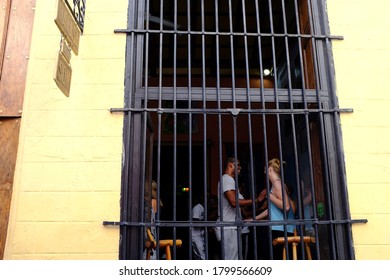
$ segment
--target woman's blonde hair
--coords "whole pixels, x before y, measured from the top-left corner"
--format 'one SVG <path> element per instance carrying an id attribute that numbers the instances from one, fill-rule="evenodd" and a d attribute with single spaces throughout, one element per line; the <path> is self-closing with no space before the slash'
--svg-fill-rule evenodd
<path id="1" fill-rule="evenodd" d="M 280 177 L 280 170 L 281 166 L 280 164 L 280 160 L 276 158 L 272 158 L 274 159 L 269 160 L 268 165 L 268 167 L 272 167 L 272 168 Z M 283 164 L 287 164 L 284 162 L 283 160 Z"/>
<path id="2" fill-rule="evenodd" d="M 152 184 L 152 191 L 151 195 L 152 199 L 156 199 L 157 201 L 157 184 L 153 179 Z M 160 207 L 163 207 L 163 204 L 160 198 Z"/>

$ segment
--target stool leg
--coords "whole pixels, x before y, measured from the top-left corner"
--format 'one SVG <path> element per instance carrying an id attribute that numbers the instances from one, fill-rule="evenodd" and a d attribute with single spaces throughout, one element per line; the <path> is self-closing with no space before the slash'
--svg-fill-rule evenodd
<path id="1" fill-rule="evenodd" d="M 170 246 L 166 246 L 166 260 L 171 260 L 171 255 Z"/>
<path id="2" fill-rule="evenodd" d="M 308 260 L 312 260 L 311 251 L 309 244 L 306 243 L 305 245 L 307 254 Z"/>
<path id="3" fill-rule="evenodd" d="M 294 242 L 292 244 L 293 260 L 297 260 L 297 244 L 298 243 Z"/>
<path id="4" fill-rule="evenodd" d="M 283 260 L 286 260 L 286 249 L 283 245 Z"/>

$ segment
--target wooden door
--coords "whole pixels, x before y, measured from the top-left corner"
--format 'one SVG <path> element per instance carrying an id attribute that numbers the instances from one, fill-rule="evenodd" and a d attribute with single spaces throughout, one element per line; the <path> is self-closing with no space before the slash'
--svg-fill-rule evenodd
<path id="1" fill-rule="evenodd" d="M 13 181 L 19 138 L 19 131 L 22 114 L 23 101 L 29 56 L 31 37 L 35 6 L 35 0 L 0 0 L 0 7 L 2 8 L 0 14 L 0 259 L 3 259 L 9 216 L 12 193 Z"/>

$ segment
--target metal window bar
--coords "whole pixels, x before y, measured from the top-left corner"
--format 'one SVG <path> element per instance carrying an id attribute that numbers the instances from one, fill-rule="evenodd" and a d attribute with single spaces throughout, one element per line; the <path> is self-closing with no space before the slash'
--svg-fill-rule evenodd
<path id="1" fill-rule="evenodd" d="M 268 0 L 268 6 L 270 33 L 261 32 L 260 3 L 254 0 L 257 33 L 248 33 L 247 26 L 246 1 L 236 2 L 215 0 L 215 32 L 206 27 L 206 6 L 204 0 L 200 1 L 200 12 L 190 17 L 195 7 L 191 0 L 187 0 L 187 30 L 178 30 L 178 0 L 160 1 L 160 10 L 159 30 L 152 30 L 149 25 L 150 5 L 151 0 L 140 3 L 129 0 L 129 22 L 127 30 L 115 30 L 127 33 L 127 52 L 125 94 L 125 108 L 112 108 L 111 112 L 125 112 L 125 153 L 129 159 L 125 161 L 122 177 L 121 221 L 121 237 L 120 258 L 133 258 L 134 254 L 128 252 L 130 242 L 134 245 L 136 235 L 143 236 L 146 227 L 152 225 L 144 219 L 143 213 L 135 214 L 133 204 L 138 200 L 143 210 L 143 196 L 145 189 L 146 141 L 147 120 L 149 114 L 155 114 L 157 121 L 157 165 L 158 200 L 160 199 L 163 128 L 163 116 L 173 115 L 173 169 L 172 204 L 173 216 L 171 221 L 162 221 L 158 211 L 156 219 L 157 242 L 162 228 L 172 228 L 173 240 L 177 239 L 177 227 L 189 228 L 188 235 L 191 241 L 193 226 L 214 227 L 236 226 L 238 238 L 242 223 L 240 219 L 232 223 L 223 221 L 217 222 L 206 220 L 195 224 L 192 218 L 193 182 L 193 133 L 191 125 L 188 130 L 188 167 L 190 189 L 188 211 L 188 221 L 177 220 L 177 159 L 183 155 L 178 155 L 178 117 L 184 113 L 191 121 L 198 116 L 202 118 L 203 164 L 203 198 L 207 217 L 208 153 L 207 143 L 209 129 L 214 128 L 207 118 L 217 114 L 219 173 L 223 174 L 223 151 L 226 116 L 230 116 L 233 130 L 233 155 L 239 160 L 238 135 L 240 131 L 238 119 L 246 118 L 248 127 L 249 171 L 250 198 L 256 198 L 253 140 L 255 131 L 262 130 L 264 148 L 263 152 L 264 164 L 268 165 L 270 144 L 267 139 L 273 136 L 276 141 L 281 162 L 288 156 L 283 149 L 285 135 L 282 129 L 288 123 L 292 130 L 292 152 L 298 203 L 298 218 L 293 221 L 288 220 L 284 210 L 285 221 L 275 222 L 245 223 L 254 227 L 267 227 L 269 241 L 272 236 L 270 226 L 276 224 L 284 225 L 284 236 L 287 237 L 286 225 L 293 224 L 300 228 L 310 221 L 315 227 L 316 240 L 315 249 L 317 257 L 321 259 L 321 252 L 318 226 L 327 225 L 330 238 L 330 258 L 353 258 L 350 225 L 356 221 L 350 219 L 348 205 L 339 216 L 340 204 L 334 197 L 339 192 L 346 201 L 346 183 L 342 173 L 343 157 L 328 156 L 328 151 L 334 146 L 338 154 L 342 154 L 338 121 L 338 113 L 352 110 L 337 108 L 337 101 L 332 78 L 330 40 L 341 38 L 329 35 L 329 30 L 322 30 L 326 24 L 324 14 L 318 17 L 317 13 L 324 10 L 324 3 L 307 0 L 310 34 L 303 34 L 299 28 L 298 0 L 293 0 L 296 34 L 291 34 L 287 22 L 287 8 L 281 0 L 282 30 L 274 30 L 275 23 L 273 17 L 275 1 Z M 306 139 L 311 194 L 315 194 L 311 144 L 310 116 L 318 116 L 320 148 L 323 170 L 323 184 L 328 220 L 319 220 L 315 210 L 312 220 L 303 215 L 302 199 L 297 131 L 297 120 L 303 118 L 303 134 Z M 304 72 L 301 39 L 311 40 L 313 58 L 315 90 L 306 89 L 304 74 L 300 77 L 302 85 L 301 89 L 294 89 L 290 67 L 292 47 L 297 48 L 300 71 Z M 230 46 L 231 88 L 226 89 L 221 86 L 220 40 L 224 37 L 229 37 Z M 178 38 L 181 34 L 187 36 L 188 83 L 186 87 L 178 88 Z M 264 87 L 262 38 L 270 38 L 274 76 L 274 85 L 271 90 Z M 257 89 L 250 86 L 250 64 L 248 39 L 255 36 L 257 40 L 259 76 L 261 84 Z M 149 85 L 148 75 L 150 62 L 149 52 L 152 33 L 158 35 L 158 86 Z M 211 35 L 215 41 L 215 68 L 216 82 L 214 90 L 207 85 L 206 70 L 211 62 L 206 59 L 208 52 L 206 38 Z M 164 86 L 165 75 L 163 55 L 167 47 L 164 43 L 166 39 L 171 40 L 173 48 L 172 62 L 173 68 L 172 87 Z M 276 51 L 279 45 L 285 54 L 287 88 L 278 88 L 278 55 Z M 201 88 L 192 85 L 194 49 L 201 48 Z M 229 28 L 221 33 L 219 8 L 221 4 L 228 4 L 228 14 Z M 246 85 L 244 89 L 236 88 L 236 70 L 243 66 Z M 164 28 L 166 12 L 165 4 L 171 11 L 174 23 L 170 28 Z M 346 240 L 346 253 L 339 252 L 340 242 L 335 239 L 340 236 Z M 272 135 L 266 122 L 275 118 L 276 134 Z M 197 16 L 201 17 L 200 31 L 196 31 L 191 22 Z M 253 230 L 254 248 L 253 256 L 257 259 L 257 233 Z M 177 105 L 178 100 L 188 101 L 188 109 Z M 137 146 L 141 151 L 139 166 L 131 160 L 137 160 Z M 192 101 L 201 101 L 201 108 L 193 108 Z M 172 100 L 172 109 L 163 104 L 163 100 Z M 236 29 L 233 23 L 242 20 L 242 26 Z M 269 102 L 275 102 L 275 109 L 266 108 Z M 282 164 L 281 169 L 282 183 L 286 182 Z M 265 186 L 270 190 L 267 170 Z M 268 242 L 271 260 L 272 258 L 272 243 Z M 208 105 L 211 100 L 216 100 L 216 107 Z M 138 246 L 138 259 L 144 248 Z M 230 109 L 223 105 L 223 101 L 229 101 Z M 256 102 L 261 103 L 261 108 L 252 107 Z M 235 64 L 243 56 L 243 65 Z M 172 250 L 175 259 L 177 254 L 175 245 Z M 305 258 L 305 251 L 301 245 L 301 255 Z M 261 117 L 262 122 L 256 123 L 256 116 Z M 136 130 L 142 127 L 143 134 L 138 134 Z M 315 195 L 311 207 L 316 208 Z M 309 107 L 315 100 L 317 108 Z M 151 100 L 157 100 L 157 106 L 151 104 Z M 285 211 L 286 198 L 282 191 Z M 139 197 L 133 193 L 138 187 Z M 188 243 L 188 250 L 192 252 L 192 245 Z M 236 175 L 235 182 L 238 191 L 238 180 Z M 193 45 L 200 39 L 200 46 Z M 206 236 L 206 248 L 210 245 Z M 245 103 L 247 108 L 238 108 Z M 143 15 L 137 11 L 146 10 Z M 323 22 L 318 23 L 317 18 L 321 18 Z M 237 217 L 240 209 L 236 206 Z M 286 241 L 285 249 L 290 250 Z M 226 241 L 222 233 L 222 243 Z M 139 144 L 132 146 L 132 141 Z M 189 252 L 188 259 L 193 258 Z M 302 104 L 302 108 L 295 105 Z"/>
<path id="2" fill-rule="evenodd" d="M 275 103 L 276 109 L 280 109 L 279 99 L 277 92 L 278 79 L 277 81 L 278 74 L 276 58 L 276 48 L 275 37 L 273 36 L 271 37 L 272 47 L 272 58 L 274 73 L 274 85 Z M 285 181 L 284 176 L 283 160 L 282 149 L 281 130 L 280 125 L 280 118 L 279 114 L 276 115 L 277 137 L 277 144 L 279 148 L 279 159 L 281 164 L 280 167 L 281 183 L 283 187 Z M 271 34 L 274 34 L 273 6 L 271 0 L 268 0 L 269 12 L 269 16 L 270 28 Z M 288 219 L 287 218 L 286 213 L 286 202 L 285 193 L 286 192 L 282 191 L 283 212 L 284 220 Z M 287 230 L 286 225 L 283 225 L 284 233 L 284 237 L 287 241 Z M 270 258 L 274 259 L 273 249 L 271 246 L 270 251 Z M 286 251 L 286 255 L 289 256 L 289 249 L 286 242 L 285 247 Z M 271 211 L 268 212 L 269 221 L 273 219 Z M 267 188 L 267 194 L 272 190 L 268 182 Z M 266 157 L 265 165 L 268 170 L 268 161 L 270 160 Z M 267 197 L 268 201 L 268 205 L 271 205 L 271 201 L 268 195 Z M 269 175 L 267 171 L 266 181 L 269 182 Z M 271 237 L 272 233 L 271 228 L 269 228 L 269 236 Z M 265 146 L 264 149 L 269 150 L 268 146 Z M 265 135 L 267 135 L 267 131 L 264 131 Z M 270 237 L 269 240 L 272 240 Z"/>
<path id="3" fill-rule="evenodd" d="M 305 125 L 306 139 L 308 154 L 309 169 L 310 171 L 309 175 L 310 179 L 310 193 L 314 194 L 314 177 L 313 172 L 312 153 L 311 149 L 309 116 L 305 113 Z M 303 64 L 303 58 L 302 56 L 303 52 L 302 43 L 302 39 L 298 40 L 299 53 L 300 67 L 301 73 L 304 73 Z M 302 33 L 301 29 L 299 25 L 299 15 L 298 4 L 297 0 L 294 0 L 295 7 L 296 27 L 300 35 Z M 301 190 L 301 188 L 297 188 L 298 190 L 298 204 L 304 206 L 301 208 L 305 208 L 303 195 L 305 190 Z M 304 85 L 302 88 L 302 92 L 304 109 L 308 109 L 308 103 L 306 97 L 306 88 Z M 299 229 L 301 240 L 301 255 L 305 257 L 305 253 L 303 241 L 303 229 L 302 225 Z M 311 205 L 312 209 L 315 209 L 316 202 L 316 198 L 312 194 Z M 309 26 L 313 26 L 311 24 L 312 20 L 311 15 L 311 10 L 309 6 L 308 8 L 309 22 Z M 298 216 L 299 220 L 305 218 L 303 211 L 300 209 Z M 319 241 L 316 244 L 316 253 L 319 257 Z M 301 82 L 303 86 L 306 82 L 303 74 Z M 301 187 L 301 182 L 298 178 L 298 175 L 296 184 Z M 316 240 L 318 240 L 318 231 L 316 226 L 315 230 L 316 236 Z M 308 7 L 311 3 L 307 2 Z M 311 41 L 312 45 L 315 41 Z M 316 212 L 312 214 L 316 216 Z"/>
<path id="4" fill-rule="evenodd" d="M 188 173 L 189 171 L 189 186 L 190 190 L 189 205 L 188 204 L 189 210 L 189 219 L 192 223 L 193 215 L 192 209 L 193 201 L 193 186 L 192 182 L 193 178 L 192 167 L 192 149 L 193 145 L 192 140 L 192 127 L 190 124 L 189 128 L 188 137 L 189 138 L 188 143 L 189 165 L 188 163 L 189 168 Z M 192 105 L 191 94 L 191 36 L 189 33 L 187 37 L 188 51 L 187 50 L 188 68 L 188 109 L 191 109 Z M 188 32 L 190 32 L 191 28 L 191 7 L 190 5 L 191 1 L 187 0 L 187 12 L 188 16 L 187 20 Z M 193 228 L 191 226 L 189 234 L 189 240 L 193 241 L 192 240 Z M 189 242 L 189 252 L 192 252 L 193 248 L 192 242 Z M 189 113 L 189 123 L 192 124 L 192 115 L 193 114 Z M 207 214 L 207 207 L 205 210 L 205 217 L 207 217 L 206 212 Z M 192 259 L 192 254 L 190 254 L 189 259 Z M 207 240 L 205 243 L 207 249 Z M 206 206 L 206 203 L 203 204 Z"/>
<path id="5" fill-rule="evenodd" d="M 149 116 L 147 111 L 142 112 L 143 120 L 143 139 L 145 139 L 142 144 L 142 159 L 141 166 L 145 166 L 145 168 L 148 163 L 146 148 L 147 143 L 146 138 L 147 140 L 148 120 Z M 152 195 L 146 193 L 146 185 L 147 181 L 152 186 L 152 178 L 145 179 L 146 176 L 149 176 L 144 168 L 141 177 L 141 186 L 143 186 L 142 191 L 143 195 L 140 196 L 144 198 L 148 195 L 150 200 Z M 143 103 L 143 108 L 146 109 L 148 108 L 148 80 L 146 75 L 144 79 L 145 89 Z M 149 15 L 149 1 L 145 1 L 145 28 L 148 29 L 149 27 L 149 23 L 148 19 Z M 148 64 L 149 60 L 148 51 L 144 51 L 144 59 L 145 63 L 143 66 L 145 69 L 146 73 L 148 73 Z M 146 227 L 142 227 L 142 231 L 144 233 L 141 239 L 142 240 L 141 244 L 146 244 L 147 235 L 145 234 L 147 229 Z M 145 50 L 149 50 L 149 34 L 145 34 Z M 141 221 L 146 221 L 149 214 L 142 211 L 143 215 L 141 215 Z M 139 251 L 139 258 L 144 258 L 143 253 L 145 249 L 140 246 Z M 141 199 L 141 209 L 145 209 L 145 206 L 149 211 L 149 209 L 145 204 L 145 199 Z M 161 204 L 157 203 L 157 217 L 154 219 L 158 221 L 159 209 L 160 205 Z M 150 203 L 150 211 L 152 211 L 152 203 Z M 159 250 L 159 246 L 157 246 L 157 250 Z M 144 215 L 146 214 L 146 218 Z"/>
<path id="6" fill-rule="evenodd" d="M 322 46 L 322 42 L 317 42 L 312 39 L 313 49 L 314 62 L 315 66 L 314 69 L 316 77 L 316 89 L 321 88 L 326 85 L 322 79 L 320 79 L 321 74 L 319 69 L 322 65 L 321 63 L 317 63 L 322 56 L 320 53 L 321 49 L 320 43 Z M 328 154 L 327 152 L 326 145 L 323 140 L 325 139 L 325 129 L 324 116 L 320 111 L 319 118 L 320 122 L 320 126 L 322 153 L 322 157 L 324 158 L 324 162 L 329 162 Z M 316 24 L 311 14 L 316 12 L 318 8 L 315 2 L 308 1 L 309 17 L 310 21 L 310 25 L 312 32 L 321 32 L 321 27 Z M 332 260 L 336 258 L 336 253 L 335 235 L 333 227 L 329 227 L 330 235 L 330 240 L 331 244 L 330 246 L 331 256 Z M 329 169 L 327 164 L 324 164 L 323 168 L 324 174 L 324 188 L 327 194 L 330 195 Z M 327 209 L 332 213 L 332 206 L 329 197 L 326 200 L 327 205 Z M 323 103 L 320 97 L 318 99 L 318 108 L 323 108 L 324 101 Z M 318 233 L 316 231 L 316 238 L 318 237 Z M 313 214 L 316 216 L 316 213 Z"/>
<path id="7" fill-rule="evenodd" d="M 234 37 L 230 34 L 230 46 L 231 66 L 232 72 L 231 70 L 232 86 L 232 103 L 233 109 L 237 109 L 235 92 L 236 84 L 236 79 L 235 72 L 236 68 L 235 63 L 235 44 Z M 235 164 L 236 165 L 235 170 L 235 197 L 236 201 L 239 201 L 238 188 L 238 179 L 237 162 L 238 158 L 237 137 L 237 118 L 234 114 L 232 118 L 233 130 L 233 145 Z M 232 13 L 233 11 L 232 4 L 232 0 L 229 0 L 228 5 L 229 3 L 229 27 L 230 33 L 233 33 L 233 17 Z M 241 242 L 239 242 L 241 233 L 240 228 L 241 227 L 237 227 L 237 239 L 238 251 L 241 252 Z M 240 207 L 236 203 L 236 222 L 240 214 Z M 224 238 L 220 241 L 224 244 L 229 242 L 229 240 L 224 240 Z M 226 259 L 226 252 L 224 252 L 223 258 Z M 238 257 L 240 259 L 243 257 L 239 254 Z M 221 181 L 222 185 L 223 187 L 223 182 Z M 223 188 L 221 186 L 221 191 Z M 218 199 L 220 201 L 223 199 Z M 222 198 L 223 194 L 220 197 Z"/>
<path id="8" fill-rule="evenodd" d="M 315 39 L 311 38 L 312 49 L 313 61 L 314 65 L 315 83 L 315 87 L 317 94 L 319 91 L 319 76 L 317 58 L 317 45 Z M 313 13 L 311 4 L 311 0 L 307 0 L 306 3 L 308 9 L 310 33 L 314 34 L 314 24 Z M 310 158 L 309 157 L 310 171 L 311 169 L 310 175 L 311 193 L 314 194 L 314 178 L 313 169 L 312 154 L 310 145 L 308 145 L 309 154 Z M 315 246 L 316 248 L 317 258 L 320 259 L 321 257 L 319 253 L 320 249 L 320 242 L 316 242 Z M 322 110 L 322 104 L 324 100 L 318 95 L 317 107 Z M 309 144 L 310 136 L 308 120 L 306 121 L 307 133 L 307 139 Z M 319 240 L 317 224 L 314 224 L 315 236 L 316 240 Z M 320 127 L 323 128 L 323 123 L 322 119 L 323 115 L 320 111 L 319 115 L 320 123 Z M 312 204 L 312 209 L 316 209 L 316 199 L 313 195 Z M 313 214 L 315 219 L 318 219 L 316 210 Z M 324 184 L 327 185 L 327 181 L 326 178 Z M 327 176 L 327 172 L 325 171 L 325 172 Z"/>
<path id="9" fill-rule="evenodd" d="M 295 184 L 297 187 L 298 196 L 297 194 L 298 210 L 298 218 L 302 220 L 302 209 L 300 209 L 302 204 L 302 197 L 300 185 L 301 180 L 300 178 L 299 169 L 297 141 L 297 133 L 296 128 L 295 115 L 291 113 L 291 123 L 293 139 L 294 160 L 296 181 Z M 289 42 L 287 38 L 285 38 L 286 51 L 288 75 L 288 85 L 290 101 L 290 108 L 293 109 L 294 107 L 293 99 L 291 94 L 292 88 L 291 73 L 290 71 Z M 304 73 L 303 65 L 302 48 L 301 41 L 299 38 L 297 41 L 298 47 L 299 65 L 301 73 Z M 295 23 L 295 28 L 300 35 L 299 17 L 298 6 L 297 0 L 294 1 Z M 306 90 L 304 75 L 301 75 L 302 91 L 303 105 L 306 110 L 307 106 L 305 95 L 305 88 Z M 284 3 L 282 0 L 283 14 L 283 24 L 284 32 L 288 34 L 286 15 L 286 8 Z M 305 253 L 303 239 L 303 234 L 302 227 L 298 227 L 298 231 L 301 237 L 301 254 L 305 259 Z M 305 122 L 306 130 L 309 132 L 308 128 L 309 124 L 308 116 L 305 114 Z M 310 143 L 309 138 L 307 138 L 307 143 Z M 287 241 L 284 246 L 288 246 Z"/>
<path id="10" fill-rule="evenodd" d="M 250 188 L 249 186 L 250 194 L 250 198 L 253 200 L 252 205 L 252 215 L 256 216 L 255 213 L 255 206 L 254 199 L 256 195 L 255 191 L 254 172 L 253 146 L 252 139 L 252 123 L 251 114 L 248 114 L 248 128 L 249 126 L 248 135 L 248 141 L 250 157 L 249 161 L 250 163 Z M 250 72 L 248 48 L 248 40 L 247 36 L 244 36 L 244 40 L 245 62 L 245 74 L 247 94 L 247 106 L 250 111 L 251 108 L 250 93 L 250 83 L 249 72 Z M 245 1 L 242 1 L 242 13 L 243 27 L 244 33 L 247 33 L 246 16 L 246 10 Z M 257 250 L 257 242 L 255 238 L 254 249 Z M 257 259 L 257 252 L 254 253 Z M 237 209 L 239 208 L 237 205 Z M 245 252 L 246 254 L 249 252 Z"/>
<path id="11" fill-rule="evenodd" d="M 208 148 L 206 144 L 207 142 L 207 129 L 208 125 L 207 120 L 207 115 L 203 113 L 203 192 L 204 198 L 205 216 L 207 213 L 207 168 L 207 158 Z M 202 35 L 202 67 L 203 71 L 202 80 L 203 102 L 203 108 L 207 108 L 206 89 L 206 70 L 205 72 L 206 64 L 206 50 L 205 46 L 206 40 L 205 35 Z M 205 5 L 204 0 L 201 1 L 202 19 L 202 32 L 205 31 L 205 21 L 204 14 L 205 10 L 204 5 Z M 205 257 L 208 258 L 208 250 L 205 249 Z M 205 243 L 207 246 L 207 233 L 205 239 Z"/>

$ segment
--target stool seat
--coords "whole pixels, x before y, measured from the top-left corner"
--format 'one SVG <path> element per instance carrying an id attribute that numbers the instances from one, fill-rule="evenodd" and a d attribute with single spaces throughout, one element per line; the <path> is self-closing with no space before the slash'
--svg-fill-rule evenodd
<path id="1" fill-rule="evenodd" d="M 175 243 L 172 239 L 167 239 L 165 240 L 159 240 L 159 248 L 165 248 L 166 258 L 166 260 L 171 260 L 171 252 L 170 247 L 174 246 L 181 247 L 182 245 L 182 240 L 178 239 L 177 238 Z M 157 243 L 152 234 L 151 233 L 150 229 L 147 229 L 147 232 L 148 240 L 146 240 L 145 245 L 147 252 L 146 259 L 150 261 L 150 251 L 151 249 L 155 249 L 157 247 Z"/>
<path id="2" fill-rule="evenodd" d="M 287 239 L 288 243 L 294 243 L 292 242 L 299 243 L 301 242 L 301 236 L 288 236 Z M 274 239 L 273 240 L 273 245 L 284 244 L 285 242 L 285 238 L 283 237 L 279 237 Z M 309 236 L 303 236 L 303 242 L 306 243 L 315 243 L 315 237 Z"/>
<path id="3" fill-rule="evenodd" d="M 308 258 L 308 260 L 312 260 L 312 258 L 309 244 L 314 244 L 315 242 L 315 237 L 309 236 L 298 236 L 296 230 L 294 230 L 294 236 L 288 236 L 287 238 L 287 242 L 292 245 L 293 260 L 297 260 L 297 245 L 302 242 L 305 244 L 305 247 Z M 273 239 L 272 243 L 274 246 L 277 245 L 284 245 L 285 243 L 286 240 L 285 237 L 278 237 Z M 286 260 L 286 250 L 285 246 L 283 246 L 283 260 Z"/>

